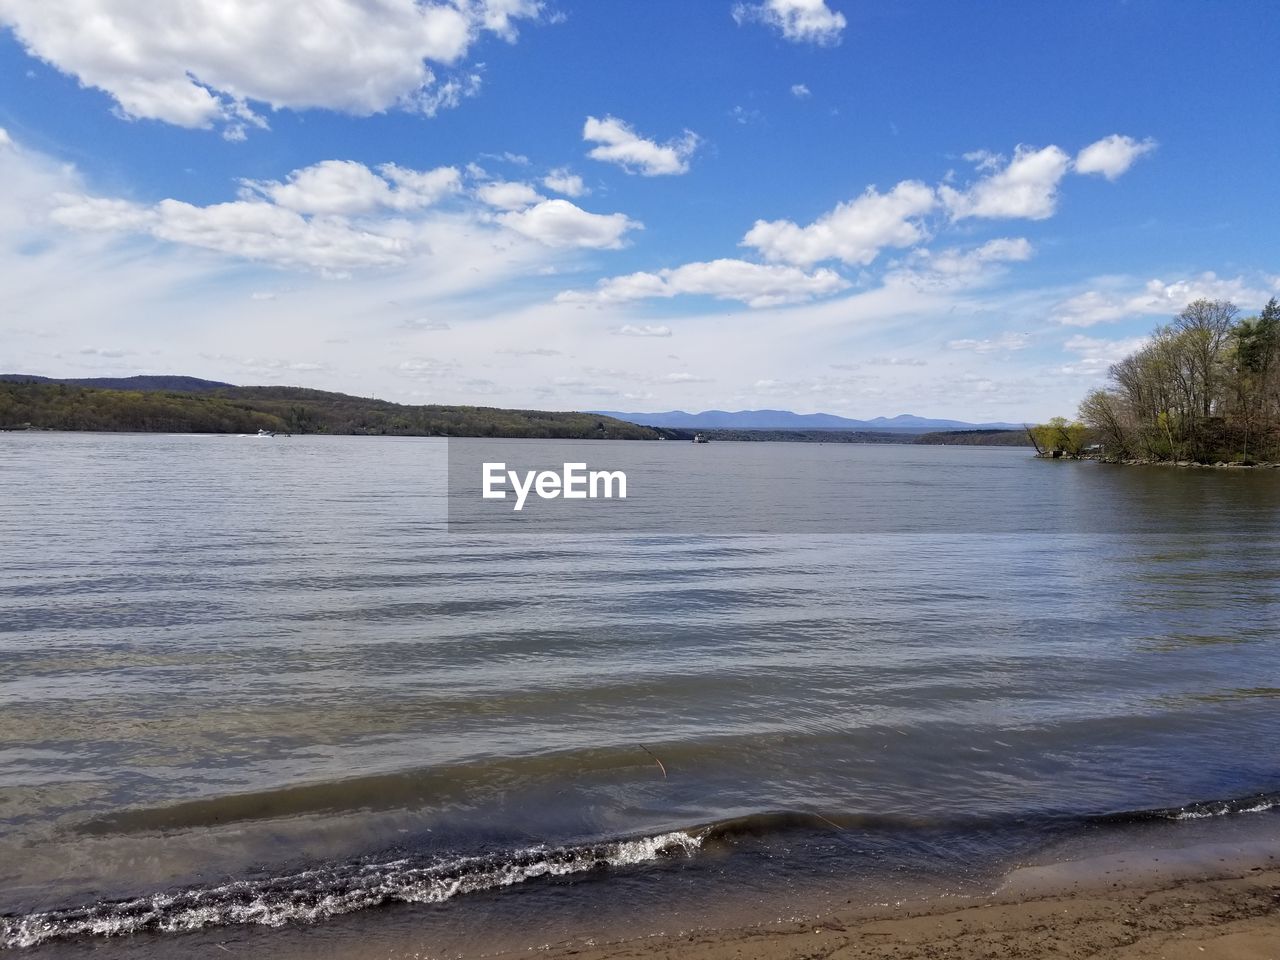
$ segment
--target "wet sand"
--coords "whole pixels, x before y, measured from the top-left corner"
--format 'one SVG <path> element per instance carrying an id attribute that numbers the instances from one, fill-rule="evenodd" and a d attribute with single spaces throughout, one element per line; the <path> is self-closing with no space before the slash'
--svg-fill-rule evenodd
<path id="1" fill-rule="evenodd" d="M 995 960 L 999 958 L 1115 958 L 1119 960 L 1277 960 L 1280 956 L 1280 849 L 1270 843 L 1242 857 L 1237 847 L 1205 846 L 1188 850 L 1127 853 L 1015 871 L 990 898 L 962 901 L 943 899 L 875 911 L 852 906 L 812 920 L 768 924 L 734 930 L 663 935 L 603 945 L 579 944 L 545 947 L 539 955 L 587 960 L 652 960 L 659 957 L 686 960 L 738 960 L 750 956 L 774 960 L 816 960 L 820 958 L 919 960 Z"/>

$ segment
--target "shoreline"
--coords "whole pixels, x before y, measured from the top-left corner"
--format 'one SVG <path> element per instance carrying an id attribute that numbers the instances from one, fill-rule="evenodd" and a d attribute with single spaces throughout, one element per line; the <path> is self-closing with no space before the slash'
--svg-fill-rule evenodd
<path id="1" fill-rule="evenodd" d="M 1272 841 L 1247 852 L 1230 844 L 1207 844 L 1182 850 L 1158 848 L 1117 853 L 1054 864 L 1016 868 L 989 896 L 943 896 L 917 902 L 863 906 L 854 903 L 816 916 L 715 930 L 685 931 L 603 943 L 589 941 L 533 947 L 545 957 L 584 960 L 740 960 L 744 957 L 784 960 L 837 957 L 849 960 L 904 960 L 1087 957 L 1120 960 L 1183 960 L 1208 956 L 1220 960 L 1259 960 L 1280 956 L 1280 844 Z"/>
<path id="2" fill-rule="evenodd" d="M 1033 455 L 1035 459 L 1067 461 L 1075 462 L 1086 461 L 1111 465 L 1171 467 L 1199 469 L 1261 470 L 1272 469 L 1280 469 L 1280 462 L 1264 461 L 1243 462 L 1239 461 L 1219 461 L 1212 463 L 1202 463 L 1197 461 L 1179 460 L 1156 460 L 1136 458 L 1116 458 L 1093 454 L 1083 454 L 1075 456 L 1064 455 L 1060 457 L 1039 453 Z"/>

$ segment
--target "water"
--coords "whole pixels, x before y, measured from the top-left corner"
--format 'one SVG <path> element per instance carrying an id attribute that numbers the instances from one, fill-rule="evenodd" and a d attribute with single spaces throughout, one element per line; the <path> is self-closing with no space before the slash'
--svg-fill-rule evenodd
<path id="1" fill-rule="evenodd" d="M 820 894 L 877 896 L 923 883 L 958 890 L 1062 837 L 1121 828 L 1151 810 L 1160 821 L 1272 809 L 1280 789 L 1280 538 L 1280 472 L 1190 471 L 1034 461 L 1024 450 L 850 445 L 569 443 L 538 447 L 541 455 L 661 471 L 686 531 L 513 535 L 447 527 L 445 443 L 436 440 L 4 434 L 0 449 L 0 942 L 54 953 L 165 956 L 244 944 L 277 955 L 410 942 L 435 953 L 522 947 L 604 926 L 644 933 L 662 917 L 704 918 L 726 899 L 784 909 Z M 697 533 L 706 474 L 767 473 L 785 489 L 823 469 L 838 477 L 821 509 L 848 516 L 895 516 L 972 512 L 975 491 L 993 491 L 983 507 L 1053 512 L 1054 523 L 1003 524 L 798 535 Z"/>

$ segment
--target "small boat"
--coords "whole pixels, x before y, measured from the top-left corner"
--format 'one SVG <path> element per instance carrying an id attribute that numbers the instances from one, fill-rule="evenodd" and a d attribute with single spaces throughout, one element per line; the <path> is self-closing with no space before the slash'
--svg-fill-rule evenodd
<path id="1" fill-rule="evenodd" d="M 695 433 L 695 434 L 692 440 L 693 443 L 707 443 L 709 442 L 708 438 L 707 438 L 700 433 Z"/>
<path id="2" fill-rule="evenodd" d="M 263 429 L 259 429 L 256 435 L 259 438 L 273 438 L 277 435 L 273 432 Z"/>

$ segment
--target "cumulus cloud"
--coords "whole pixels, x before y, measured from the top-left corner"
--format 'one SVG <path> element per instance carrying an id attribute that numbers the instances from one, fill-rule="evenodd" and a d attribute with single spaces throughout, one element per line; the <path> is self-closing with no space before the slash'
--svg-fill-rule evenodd
<path id="1" fill-rule="evenodd" d="M 759 22 L 778 30 L 785 39 L 793 42 L 826 45 L 838 44 L 847 22 L 843 14 L 828 7 L 825 0 L 765 0 L 759 3 L 736 3 L 732 9 L 732 15 L 736 23 Z"/>
<path id="2" fill-rule="evenodd" d="M 557 168 L 543 178 L 542 185 L 550 191 L 574 198 L 589 194 L 590 190 L 586 187 L 581 176 L 573 173 L 568 168 Z"/>
<path id="3" fill-rule="evenodd" d="M 50 217 L 54 223 L 74 230 L 144 234 L 156 239 L 279 266 L 343 273 L 358 269 L 396 266 L 432 251 L 430 233 L 447 220 L 425 221 L 421 212 L 459 191 L 460 175 L 453 167 L 420 172 L 390 164 L 373 169 L 352 161 L 327 161 L 292 172 L 284 181 L 245 181 L 238 201 L 199 206 L 170 198 L 151 205 L 78 193 L 54 193 Z M 546 200 L 524 183 L 486 183 L 476 191 L 482 201 L 506 211 L 496 216 L 476 210 L 454 221 L 453 234 L 479 224 L 496 224 L 550 247 L 607 248 L 620 247 L 624 233 L 642 226 L 622 214 L 592 215 L 565 200 Z"/>
<path id="4" fill-rule="evenodd" d="M 328 160 L 292 172 L 285 182 L 269 181 L 243 181 L 247 194 L 257 194 L 284 208 L 303 214 L 334 215 L 348 216 L 368 213 L 381 208 L 405 211 L 428 207 L 456 192 L 460 186 L 460 174 L 454 167 L 443 167 L 428 171 L 416 171 L 389 164 L 379 167 L 381 176 L 359 162 Z"/>
<path id="5" fill-rule="evenodd" d="M 11 27 L 27 52 L 111 96 L 126 117 L 155 119 L 185 127 L 204 128 L 223 122 L 235 140 L 243 136 L 245 125 L 265 125 L 248 103 L 261 101 L 275 109 L 325 108 L 364 116 L 397 107 L 430 113 L 455 104 L 478 87 L 478 74 L 440 82 L 430 65 L 456 65 L 484 32 L 513 41 L 516 21 L 537 16 L 539 0 L 471 0 L 455 3 L 408 0 L 294 0 L 288 3 L 224 0 L 215 3 L 185 0 L 176 14 L 173 5 L 142 0 L 2 0 L 0 22 Z"/>
<path id="6" fill-rule="evenodd" d="M 318 268 L 338 272 L 362 268 L 395 266 L 405 261 L 413 250 L 409 239 L 360 228 L 336 218 L 306 218 L 294 211 L 262 202 L 238 201 L 202 207 L 167 198 L 153 208 L 150 232 L 159 239 L 206 249 L 251 260 L 264 261 L 286 266 Z"/>
<path id="7" fill-rule="evenodd" d="M 1158 144 L 1151 138 L 1140 141 L 1124 135 L 1114 134 L 1097 141 L 1081 150 L 1075 159 L 1075 170 L 1082 174 L 1098 174 L 1113 182 L 1123 174 L 1142 156 L 1155 150 Z"/>
<path id="8" fill-rule="evenodd" d="M 933 189 L 919 181 L 902 181 L 885 195 L 870 187 L 858 198 L 842 204 L 804 228 L 791 221 L 757 221 L 744 238 L 743 245 L 755 248 L 768 260 L 808 267 L 823 260 L 838 260 L 847 264 L 866 265 L 872 262 L 883 248 L 912 246 L 925 238 L 926 232 L 920 218 L 935 208 L 937 200 Z"/>
<path id="9" fill-rule="evenodd" d="M 420 172 L 387 163 L 376 173 L 362 164 L 348 161 L 325 161 L 293 172 L 283 181 L 244 181 L 240 200 L 201 207 L 171 198 L 149 206 L 119 199 L 62 193 L 55 196 L 50 216 L 56 224 L 79 230 L 143 233 L 165 241 L 278 265 L 341 272 L 361 268 L 393 266 L 404 262 L 415 250 L 415 242 L 397 218 L 373 215 L 421 210 L 458 191 L 460 177 L 453 167 Z"/>
<path id="10" fill-rule="evenodd" d="M 795 267 L 757 264 L 735 259 L 720 259 L 716 261 L 691 263 L 653 273 L 642 272 L 602 280 L 593 292 L 567 291 L 556 297 L 559 302 L 617 303 L 652 298 L 668 298 L 683 294 L 708 296 L 722 300 L 735 300 L 757 308 L 805 301 L 835 293 L 847 288 L 849 283 L 833 271 L 824 268 L 809 274 Z"/>
<path id="11" fill-rule="evenodd" d="M 1154 278 L 1137 289 L 1113 289 L 1087 291 L 1058 304 L 1053 313 L 1055 320 L 1066 326 L 1085 327 L 1141 316 L 1163 315 L 1171 317 L 1179 312 L 1189 303 L 1198 299 L 1219 299 L 1230 300 L 1246 308 L 1264 303 L 1269 295 L 1268 291 L 1252 289 L 1243 277 L 1220 278 L 1211 271 L 1198 276 L 1169 283 Z"/>
<path id="12" fill-rule="evenodd" d="M 804 99 L 811 96 L 811 92 L 807 85 L 801 83 L 791 85 L 790 90 L 792 96 L 798 99 Z"/>
<path id="13" fill-rule="evenodd" d="M 518 182 L 494 181 L 483 185 L 476 190 L 476 195 L 486 204 L 504 210 L 519 210 L 533 205 L 545 199 L 536 190 L 526 183 Z"/>
<path id="14" fill-rule="evenodd" d="M 606 215 L 590 213 L 563 199 L 549 199 L 524 210 L 507 212 L 496 217 L 499 223 L 522 235 L 551 247 L 574 248 L 616 249 L 622 246 L 626 234 L 633 229 L 642 229 L 643 225 L 618 212 Z"/>
<path id="15" fill-rule="evenodd" d="M 1059 185 L 1071 167 L 1071 159 L 1062 149 L 1054 145 L 1039 149 L 1019 145 L 1009 163 L 961 192 L 945 184 L 939 188 L 939 195 L 954 221 L 971 217 L 993 219 L 1045 219 L 1055 214 Z M 979 151 L 978 160 L 980 169 L 991 169 L 994 156 Z"/>
<path id="16" fill-rule="evenodd" d="M 617 164 L 628 172 L 647 176 L 686 174 L 689 168 L 688 161 L 700 142 L 697 135 L 687 129 L 680 138 L 661 144 L 642 137 L 626 122 L 611 116 L 602 120 L 588 116 L 583 127 L 583 141 L 600 144 L 589 151 L 588 156 L 601 161 Z"/>

